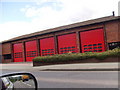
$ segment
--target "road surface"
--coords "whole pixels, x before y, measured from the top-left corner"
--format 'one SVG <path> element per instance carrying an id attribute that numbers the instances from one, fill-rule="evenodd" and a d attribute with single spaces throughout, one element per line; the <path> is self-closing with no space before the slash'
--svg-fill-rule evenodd
<path id="1" fill-rule="evenodd" d="M 25 82 L 21 81 L 16 81 L 14 84 L 14 88 L 36 88 L 34 87 L 35 85 L 33 81 L 33 80 L 30 80 Z"/>
<path id="2" fill-rule="evenodd" d="M 36 70 L 38 71 L 26 71 L 24 72 L 29 72 L 33 74 L 36 78 L 37 79 L 39 88 L 118 88 L 118 71 L 42 71 Z M 6 73 L 17 72 L 15 71 L 17 70 L 3 70 L 2 73 Z M 22 69 L 21 71 L 17 71 L 18 72 L 23 72 Z"/>

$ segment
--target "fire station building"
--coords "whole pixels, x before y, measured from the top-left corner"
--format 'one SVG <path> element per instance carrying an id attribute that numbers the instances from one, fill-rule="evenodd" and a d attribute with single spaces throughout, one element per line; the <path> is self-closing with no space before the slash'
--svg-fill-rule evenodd
<path id="1" fill-rule="evenodd" d="M 76 53 L 95 52 L 103 52 L 110 49 L 113 49 L 120 46 L 120 37 L 119 39 L 120 31 L 120 17 L 118 16 L 106 16 L 108 17 L 104 17 L 86 21 L 58 27 L 33 33 L 17 37 L 7 40 L 2 42 L 2 63 L 17 62 L 28 62 L 32 61 L 33 58 L 37 56 L 50 56 L 56 54 L 72 53 Z"/>

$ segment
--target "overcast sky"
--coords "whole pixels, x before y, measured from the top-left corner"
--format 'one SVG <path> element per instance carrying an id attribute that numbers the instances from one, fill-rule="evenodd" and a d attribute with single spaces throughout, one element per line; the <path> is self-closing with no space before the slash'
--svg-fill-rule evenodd
<path id="1" fill-rule="evenodd" d="M 112 15 L 112 11 L 115 11 L 115 15 L 118 16 L 118 3 L 120 0 L 0 0 L 0 42 L 15 37 L 26 34 L 32 33 L 34 32 L 43 30 L 60 26 L 74 23 L 97 18 L 108 16 Z"/>

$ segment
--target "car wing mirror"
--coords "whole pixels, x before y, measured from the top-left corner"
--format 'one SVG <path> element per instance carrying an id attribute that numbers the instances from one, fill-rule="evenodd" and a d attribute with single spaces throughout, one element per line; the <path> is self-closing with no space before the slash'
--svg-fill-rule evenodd
<path id="1" fill-rule="evenodd" d="M 10 90 L 8 89 L 13 90 L 17 90 L 18 89 L 19 90 L 23 88 L 23 89 L 27 89 L 28 87 L 28 89 L 37 90 L 38 86 L 36 78 L 30 73 L 12 73 L 14 74 L 9 74 L 1 76 L 0 77 L 0 90 Z"/>

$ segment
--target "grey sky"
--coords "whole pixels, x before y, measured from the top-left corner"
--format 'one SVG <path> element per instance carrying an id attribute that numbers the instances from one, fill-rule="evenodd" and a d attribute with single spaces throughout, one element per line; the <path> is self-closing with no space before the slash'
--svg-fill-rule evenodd
<path id="1" fill-rule="evenodd" d="M 18 36 L 43 30 L 56 27 L 73 23 L 80 22 L 87 20 L 108 16 L 112 15 L 112 11 L 116 11 L 115 12 L 116 17 L 118 14 L 118 1 L 120 1 L 120 0 L 1 0 L 0 3 L 0 8 L 2 16 L 0 16 L 3 20 L 0 24 L 1 31 L 0 32 L 0 36 L 3 38 L 0 38 L 0 42 L 1 41 L 12 38 Z"/>

